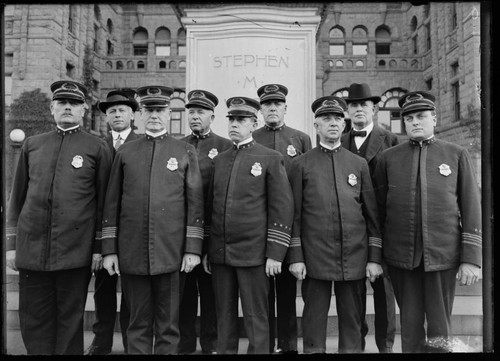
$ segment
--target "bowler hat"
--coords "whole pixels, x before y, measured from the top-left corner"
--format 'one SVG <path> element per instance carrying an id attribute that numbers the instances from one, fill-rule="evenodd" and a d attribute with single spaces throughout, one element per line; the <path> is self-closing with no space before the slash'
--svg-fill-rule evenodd
<path id="1" fill-rule="evenodd" d="M 196 107 L 200 107 L 208 109 L 213 111 L 218 104 L 218 98 L 213 94 L 205 90 L 193 90 L 188 93 L 187 99 L 188 97 L 188 102 L 185 106 L 185 108 Z"/>
<path id="2" fill-rule="evenodd" d="M 405 94 L 399 98 L 398 103 L 402 109 L 401 114 L 403 116 L 410 113 L 417 111 L 424 110 L 436 110 L 435 103 L 434 104 L 435 99 L 434 95 L 428 92 L 424 91 L 414 91 Z"/>
<path id="3" fill-rule="evenodd" d="M 138 109 L 138 104 L 136 100 L 129 98 L 125 92 L 117 90 L 115 90 L 108 93 L 107 97 L 105 102 L 99 102 L 98 107 L 104 114 L 108 108 L 115 105 L 126 105 L 132 108 L 133 113 Z"/>
<path id="4" fill-rule="evenodd" d="M 53 94 L 52 100 L 71 100 L 79 102 L 84 103 L 88 92 L 87 88 L 83 84 L 73 81 L 65 80 L 61 80 L 55 82 L 51 84 L 50 88 Z"/>
<path id="5" fill-rule="evenodd" d="M 365 100 L 371 100 L 375 104 L 381 101 L 381 96 L 373 96 L 367 83 L 363 83 L 359 84 L 358 83 L 354 83 L 349 86 L 348 92 L 348 97 L 344 98 L 347 103 L 360 101 Z"/>
<path id="6" fill-rule="evenodd" d="M 284 86 L 280 84 L 268 84 L 260 87 L 257 91 L 257 93 L 260 98 L 260 103 L 262 104 L 268 101 L 275 100 L 286 102 L 286 96 L 289 90 Z"/>
<path id="7" fill-rule="evenodd" d="M 339 97 L 333 96 L 327 96 L 316 99 L 312 104 L 311 108 L 314 114 L 315 118 L 325 114 L 338 114 L 344 117 L 344 113 L 347 109 L 347 106 L 345 100 Z"/>
<path id="8" fill-rule="evenodd" d="M 250 98 L 238 96 L 230 98 L 226 102 L 228 109 L 228 115 L 225 117 L 252 117 L 257 118 L 258 111 L 260 110 L 260 105 L 258 101 Z"/>

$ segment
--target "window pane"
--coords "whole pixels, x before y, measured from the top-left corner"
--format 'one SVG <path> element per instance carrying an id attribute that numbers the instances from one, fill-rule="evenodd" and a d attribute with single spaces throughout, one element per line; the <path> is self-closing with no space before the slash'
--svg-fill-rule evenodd
<path id="1" fill-rule="evenodd" d="M 344 52 L 345 46 L 343 45 L 330 45 L 330 55 L 336 56 L 343 55 L 345 54 L 345 50 Z"/>
<path id="2" fill-rule="evenodd" d="M 170 56 L 170 46 L 156 46 L 156 56 Z"/>
<path id="3" fill-rule="evenodd" d="M 342 38 L 344 37 L 343 33 L 340 29 L 336 28 L 334 28 L 330 31 L 329 36 L 331 38 Z"/>
<path id="4" fill-rule="evenodd" d="M 179 45 L 178 48 L 178 55 L 181 56 L 186 56 L 186 46 L 184 45 Z"/>
<path id="5" fill-rule="evenodd" d="M 362 44 L 357 45 L 353 45 L 353 55 L 366 55 L 367 53 L 367 44 Z"/>
<path id="6" fill-rule="evenodd" d="M 141 45 L 135 45 L 134 48 L 134 55 L 138 56 L 147 55 L 147 46 Z"/>
<path id="7" fill-rule="evenodd" d="M 171 119 L 170 126 L 170 133 L 173 134 L 180 134 L 181 132 L 181 122 L 182 121 L 178 120 Z"/>
<path id="8" fill-rule="evenodd" d="M 376 54 L 390 54 L 390 45 L 388 44 L 376 44 Z"/>

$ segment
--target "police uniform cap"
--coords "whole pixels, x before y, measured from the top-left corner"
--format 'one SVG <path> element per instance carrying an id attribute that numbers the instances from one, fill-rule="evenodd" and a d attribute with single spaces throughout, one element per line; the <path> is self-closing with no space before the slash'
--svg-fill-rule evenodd
<path id="1" fill-rule="evenodd" d="M 405 94 L 399 98 L 398 103 L 402 109 L 401 116 L 417 111 L 426 110 L 436 110 L 435 102 L 435 96 L 429 92 L 425 91 L 414 91 Z"/>
<path id="2" fill-rule="evenodd" d="M 226 102 L 228 109 L 228 115 L 225 117 L 253 117 L 257 118 L 258 111 L 260 110 L 260 103 L 256 100 L 250 98 L 238 96 L 229 98 Z"/>
<path id="3" fill-rule="evenodd" d="M 168 107 L 170 103 L 170 98 L 174 91 L 174 89 L 169 87 L 157 85 L 153 85 L 151 86 L 145 86 L 141 87 L 136 90 L 137 94 L 139 97 L 139 102 L 142 107 Z"/>
<path id="4" fill-rule="evenodd" d="M 55 82 L 51 84 L 50 88 L 53 94 L 52 100 L 71 100 L 79 102 L 84 103 L 88 92 L 87 88 L 83 84 L 73 81 L 65 80 L 61 80 Z"/>
<path id="5" fill-rule="evenodd" d="M 347 109 L 347 105 L 344 99 L 339 97 L 333 96 L 326 96 L 318 99 L 313 102 L 311 106 L 312 110 L 314 114 L 315 118 L 325 114 L 336 114 L 340 115 L 344 118 L 344 113 Z"/>
<path id="6" fill-rule="evenodd" d="M 132 111 L 135 112 L 138 108 L 138 104 L 136 100 L 130 98 L 126 92 L 118 90 L 112 90 L 107 95 L 106 101 L 99 102 L 98 107 L 104 114 L 108 108 L 117 105 L 126 105 L 132 108 Z"/>
<path id="7" fill-rule="evenodd" d="M 187 99 L 188 97 L 188 102 L 185 106 L 185 108 L 200 107 L 211 110 L 213 111 L 218 104 L 218 98 L 213 94 L 205 90 L 193 90 L 188 93 Z"/>
<path id="8" fill-rule="evenodd" d="M 284 86 L 280 84 L 268 84 L 260 87 L 257 92 L 260 99 L 260 103 L 262 104 L 268 101 L 274 100 L 286 102 L 286 96 L 289 90 Z"/>

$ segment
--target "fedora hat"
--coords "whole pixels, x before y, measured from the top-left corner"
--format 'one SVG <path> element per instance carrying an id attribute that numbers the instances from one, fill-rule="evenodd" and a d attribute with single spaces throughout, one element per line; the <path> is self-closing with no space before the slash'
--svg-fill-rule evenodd
<path id="1" fill-rule="evenodd" d="M 102 102 L 99 102 L 98 107 L 104 114 L 108 108 L 112 106 L 123 104 L 131 107 L 133 112 L 137 111 L 138 103 L 133 99 L 129 98 L 127 93 L 123 91 L 115 90 L 108 93 L 106 101 Z"/>
<path id="2" fill-rule="evenodd" d="M 354 83 L 349 86 L 348 92 L 348 97 L 344 98 L 347 103 L 352 102 L 364 100 L 371 100 L 375 104 L 381 101 L 381 97 L 372 95 L 368 84 L 364 83 L 358 84 L 359 83 Z"/>

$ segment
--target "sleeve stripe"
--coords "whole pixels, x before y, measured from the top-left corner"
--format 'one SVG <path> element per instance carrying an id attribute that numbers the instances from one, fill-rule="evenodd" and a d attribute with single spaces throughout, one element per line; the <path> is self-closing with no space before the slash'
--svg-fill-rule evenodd
<path id="1" fill-rule="evenodd" d="M 462 242 L 465 243 L 480 247 L 482 246 L 482 237 L 474 234 L 468 233 L 462 233 Z"/>
<path id="2" fill-rule="evenodd" d="M 186 237 L 194 238 L 198 238 L 203 239 L 204 235 L 204 230 L 202 227 L 198 227 L 188 226 L 185 228 L 187 229 L 186 233 Z"/>
<path id="3" fill-rule="evenodd" d="M 16 236 L 17 234 L 17 227 L 6 227 L 6 235 L 7 237 L 12 236 Z"/>
<path id="4" fill-rule="evenodd" d="M 288 248 L 289 247 L 289 243 L 287 242 L 283 242 L 275 239 L 269 238 L 268 238 L 267 242 L 272 242 L 277 243 Z"/>
<path id="5" fill-rule="evenodd" d="M 299 237 L 293 237 L 292 239 L 291 237 L 291 242 L 290 247 L 301 247 L 301 238 Z"/>
<path id="6" fill-rule="evenodd" d="M 267 236 L 269 240 L 274 240 L 279 242 L 283 242 L 287 244 L 287 247 L 290 243 L 290 235 L 287 234 L 282 232 L 276 232 L 275 230 L 269 229 L 268 228 Z"/>
<path id="7" fill-rule="evenodd" d="M 99 240 L 102 239 L 102 232 L 100 231 L 96 231 L 96 235 L 95 238 Z"/>
<path id="8" fill-rule="evenodd" d="M 104 227 L 103 226 L 101 239 L 110 238 L 116 238 L 117 234 L 117 227 Z"/>
<path id="9" fill-rule="evenodd" d="M 369 246 L 378 247 L 378 248 L 382 248 L 382 240 L 381 238 L 373 237 L 369 237 Z"/>

